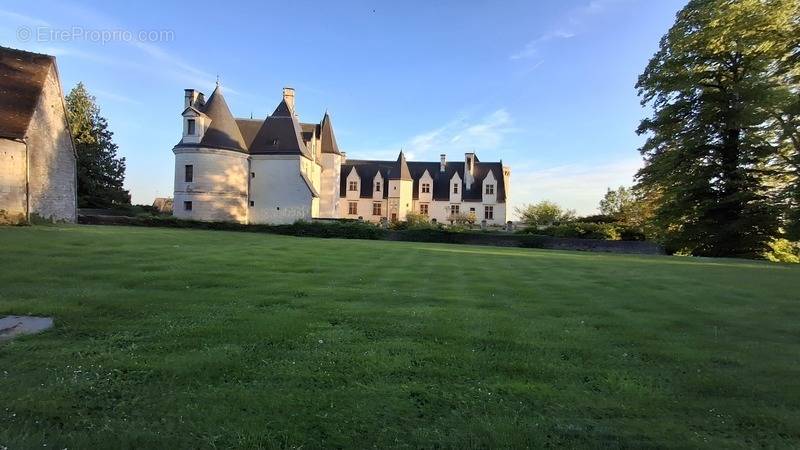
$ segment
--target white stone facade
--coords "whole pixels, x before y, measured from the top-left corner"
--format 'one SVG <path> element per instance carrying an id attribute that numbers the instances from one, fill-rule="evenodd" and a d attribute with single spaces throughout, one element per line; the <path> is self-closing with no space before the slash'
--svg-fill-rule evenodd
<path id="1" fill-rule="evenodd" d="M 294 90 L 286 88 L 283 100 L 274 113 L 263 121 L 251 119 L 233 119 L 218 88 L 205 104 L 203 94 L 187 89 L 183 115 L 183 137 L 175 149 L 175 181 L 174 214 L 178 217 L 196 220 L 278 224 L 320 218 L 345 218 L 379 222 L 383 220 L 405 220 L 409 212 L 422 213 L 441 223 L 449 223 L 455 212 L 466 214 L 473 212 L 476 223 L 503 225 L 508 219 L 506 204 L 508 196 L 510 170 L 501 163 L 480 163 L 474 153 L 467 153 L 464 162 L 447 163 L 444 154 L 440 163 L 407 162 L 402 152 L 397 161 L 351 161 L 338 149 L 328 113 L 319 124 L 300 123 L 294 111 Z"/>

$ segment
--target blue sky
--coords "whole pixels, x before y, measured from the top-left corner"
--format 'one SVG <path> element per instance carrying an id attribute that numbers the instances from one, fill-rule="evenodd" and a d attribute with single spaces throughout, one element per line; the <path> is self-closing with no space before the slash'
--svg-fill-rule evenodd
<path id="1" fill-rule="evenodd" d="M 282 86 L 294 86 L 301 121 L 319 121 L 326 109 L 331 113 L 340 146 L 352 158 L 394 159 L 402 147 L 412 160 L 437 160 L 442 152 L 451 160 L 462 160 L 465 152 L 474 151 L 485 161 L 502 159 L 512 169 L 512 206 L 547 199 L 586 214 L 594 212 L 607 186 L 629 185 L 642 160 L 637 151 L 643 139 L 634 133 L 640 119 L 647 114 L 638 101 L 634 84 L 685 0 L 437 1 L 271 2 L 101 2 L 6 0 L 0 5 L 0 38 L 3 45 L 56 55 L 65 92 L 81 80 L 94 95 L 128 164 L 126 184 L 136 203 L 151 203 L 155 196 L 171 196 L 173 179 L 173 146 L 180 136 L 184 88 L 197 88 L 209 95 L 218 74 L 235 117 L 265 117 L 280 102 Z"/>

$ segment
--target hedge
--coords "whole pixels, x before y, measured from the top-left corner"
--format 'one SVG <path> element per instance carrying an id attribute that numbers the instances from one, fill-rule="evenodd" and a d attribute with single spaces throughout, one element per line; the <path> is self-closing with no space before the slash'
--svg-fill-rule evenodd
<path id="1" fill-rule="evenodd" d="M 210 230 L 259 232 L 295 236 L 330 238 L 383 240 L 517 247 L 633 253 L 660 254 L 664 252 L 657 245 L 647 242 L 630 242 L 567 238 L 528 234 L 519 234 L 478 231 L 456 231 L 434 226 L 414 226 L 399 230 L 390 230 L 366 222 L 333 220 L 329 221 L 300 222 L 284 225 L 253 224 L 249 225 L 230 222 L 205 222 L 179 219 L 171 216 L 140 215 L 135 217 L 79 215 L 79 223 L 93 225 L 123 225 L 155 227 L 188 228 Z"/>

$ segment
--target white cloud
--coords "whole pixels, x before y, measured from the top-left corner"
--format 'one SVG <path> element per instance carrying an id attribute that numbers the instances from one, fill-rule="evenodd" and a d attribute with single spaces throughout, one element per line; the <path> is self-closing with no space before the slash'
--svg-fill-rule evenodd
<path id="1" fill-rule="evenodd" d="M 590 17 L 598 15 L 604 12 L 613 4 L 622 2 L 627 0 L 593 0 L 583 6 L 574 9 L 568 12 L 562 20 L 562 24 L 551 31 L 545 33 L 530 41 L 520 50 L 509 56 L 510 60 L 521 60 L 533 58 L 538 56 L 542 47 L 547 43 L 556 40 L 570 39 L 581 33 L 585 23 Z"/>
<path id="2" fill-rule="evenodd" d="M 513 54 L 509 57 L 512 60 L 528 59 L 537 56 L 540 50 L 541 45 L 550 41 L 560 39 L 569 39 L 575 36 L 574 32 L 562 30 L 557 30 L 557 31 L 546 33 L 527 43 L 522 50 Z"/>
<path id="3" fill-rule="evenodd" d="M 609 187 L 613 188 L 622 185 L 629 186 L 633 185 L 633 176 L 642 166 L 642 161 L 638 156 L 602 164 L 584 163 L 537 168 L 525 167 L 515 169 L 514 164 L 511 164 L 511 200 L 512 212 L 514 207 L 543 200 L 553 201 L 566 208 L 575 210 L 579 215 L 596 214 L 599 202 Z"/>
<path id="4" fill-rule="evenodd" d="M 507 110 L 502 108 L 494 111 L 485 116 L 473 120 L 469 117 L 460 117 L 436 129 L 413 136 L 404 147 L 409 154 L 417 158 L 435 158 L 442 153 L 446 154 L 452 152 L 459 153 L 472 150 L 491 149 L 498 147 L 504 140 L 507 135 L 516 131 L 512 124 L 512 119 Z"/>
<path id="5" fill-rule="evenodd" d="M 352 159 L 365 159 L 392 160 L 396 159 L 400 150 L 404 151 L 408 160 L 423 160 L 438 161 L 440 154 L 462 154 L 473 150 L 479 153 L 483 150 L 489 149 L 493 150 L 502 145 L 508 135 L 518 131 L 513 126 L 513 119 L 506 109 L 500 108 L 482 117 L 475 117 L 463 114 L 437 128 L 417 134 L 403 141 L 396 144 L 377 149 L 351 149 L 348 153 L 348 157 Z"/>

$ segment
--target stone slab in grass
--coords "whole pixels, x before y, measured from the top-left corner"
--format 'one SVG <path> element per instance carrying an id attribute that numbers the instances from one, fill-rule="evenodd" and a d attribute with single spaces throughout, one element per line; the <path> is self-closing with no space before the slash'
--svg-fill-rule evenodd
<path id="1" fill-rule="evenodd" d="M 53 319 L 49 317 L 23 316 L 15 316 L 11 315 L 0 318 L 0 341 L 7 340 L 23 334 L 32 334 L 37 333 L 52 327 L 54 323 Z"/>

